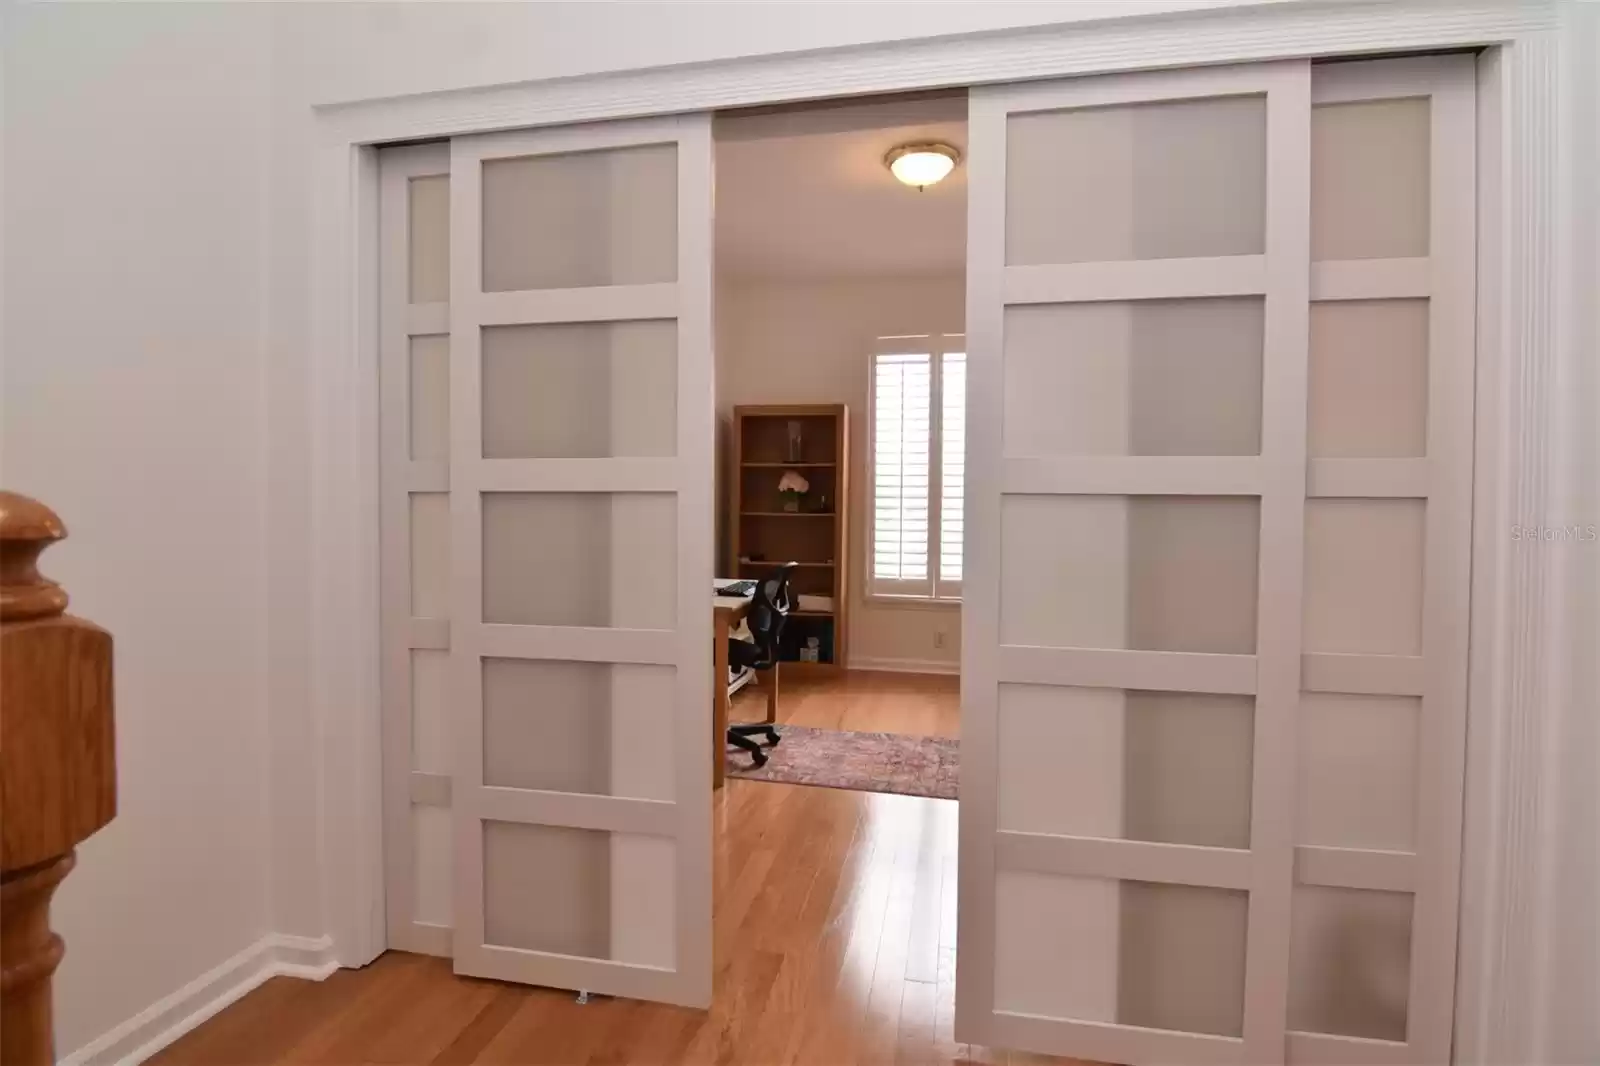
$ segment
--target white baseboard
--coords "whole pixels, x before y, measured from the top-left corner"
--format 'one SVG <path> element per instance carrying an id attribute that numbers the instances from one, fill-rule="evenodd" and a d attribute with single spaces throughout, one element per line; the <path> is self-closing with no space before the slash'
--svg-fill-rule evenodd
<path id="1" fill-rule="evenodd" d="M 177 991 L 59 1061 L 61 1066 L 136 1066 L 274 976 L 287 976 L 320 981 L 339 968 L 330 937 L 315 938 L 270 934 Z"/>
<path id="2" fill-rule="evenodd" d="M 958 661 L 863 657 L 851 656 L 848 665 L 849 670 L 946 675 L 958 675 L 960 668 Z"/>

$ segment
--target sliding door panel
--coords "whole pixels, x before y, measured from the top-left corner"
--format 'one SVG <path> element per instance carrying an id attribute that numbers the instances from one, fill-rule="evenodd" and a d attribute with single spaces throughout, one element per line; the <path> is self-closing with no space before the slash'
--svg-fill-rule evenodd
<path id="1" fill-rule="evenodd" d="M 446 144 L 384 149 L 380 154 L 380 349 L 381 674 L 386 927 L 389 947 L 438 955 L 450 954 L 452 858 L 448 785 L 451 757 L 448 677 L 451 561 L 448 479 L 449 435 L 450 158 Z"/>
<path id="2" fill-rule="evenodd" d="M 1468 55 L 1329 65 L 1314 78 L 1311 127 L 1312 291 L 1302 693 L 1296 714 L 1298 790 L 1288 1026 L 1290 1051 L 1329 1060 L 1441 1063 L 1451 1057 L 1464 746 L 1472 459 L 1475 111 L 1473 62 Z"/>
<path id="3" fill-rule="evenodd" d="M 453 724 L 454 961 L 458 973 L 698 1006 L 710 999 L 709 613 L 703 592 L 711 578 L 710 134 L 707 115 L 462 138 L 452 144 L 451 229 L 450 520 Z"/>
<path id="4" fill-rule="evenodd" d="M 1461 784 L 1471 399 L 1471 60 L 1441 58 L 1323 66 L 1292 62 L 974 89 L 970 96 L 968 544 L 963 626 L 963 771 L 958 1035 L 967 1041 L 1115 1062 L 1431 1062 L 1448 1060 Z"/>

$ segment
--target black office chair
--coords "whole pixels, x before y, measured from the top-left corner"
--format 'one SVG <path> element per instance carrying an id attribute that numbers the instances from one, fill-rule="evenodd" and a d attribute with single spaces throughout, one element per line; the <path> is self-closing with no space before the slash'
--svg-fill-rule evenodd
<path id="1" fill-rule="evenodd" d="M 792 605 L 789 581 L 796 564 L 790 561 L 757 582 L 746 620 L 755 642 L 733 639 L 728 640 L 728 659 L 730 666 L 761 671 L 777 669 L 781 635 Z M 755 768 L 764 765 L 769 757 L 754 737 L 766 737 L 768 747 L 779 744 L 780 736 L 770 723 L 732 724 L 727 731 L 727 742 L 751 754 Z"/>

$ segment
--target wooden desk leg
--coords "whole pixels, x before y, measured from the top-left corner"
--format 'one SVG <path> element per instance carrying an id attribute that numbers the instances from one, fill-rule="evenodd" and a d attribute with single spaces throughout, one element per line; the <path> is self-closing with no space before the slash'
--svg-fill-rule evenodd
<path id="1" fill-rule="evenodd" d="M 714 789 L 723 787 L 725 776 L 725 750 L 730 708 L 728 690 L 728 650 L 729 628 L 728 620 L 723 612 L 716 610 L 713 631 L 714 647 L 713 710 L 713 750 L 712 754 L 713 772 L 712 784 Z"/>
<path id="2" fill-rule="evenodd" d="M 765 682 L 767 690 L 766 716 L 765 720 L 767 724 L 775 724 L 778 704 L 780 663 L 774 663 L 771 670 L 765 672 L 767 676 Z"/>

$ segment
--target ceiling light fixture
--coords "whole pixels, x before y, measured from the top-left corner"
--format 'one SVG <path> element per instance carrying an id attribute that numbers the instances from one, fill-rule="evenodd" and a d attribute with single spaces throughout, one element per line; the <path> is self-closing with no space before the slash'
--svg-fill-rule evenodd
<path id="1" fill-rule="evenodd" d="M 885 157 L 885 163 L 897 179 L 907 185 L 921 189 L 937 183 L 949 175 L 961 158 L 957 148 L 944 143 L 934 142 L 901 145 L 891 150 Z"/>

